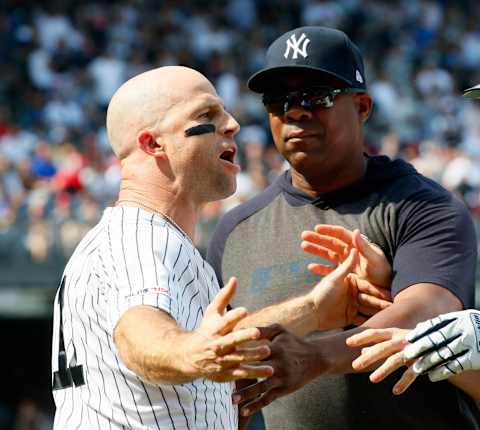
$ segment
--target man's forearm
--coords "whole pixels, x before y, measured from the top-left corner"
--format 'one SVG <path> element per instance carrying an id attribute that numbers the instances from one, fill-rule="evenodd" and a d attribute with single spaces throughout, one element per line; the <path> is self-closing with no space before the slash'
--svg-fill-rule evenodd
<path id="1" fill-rule="evenodd" d="M 142 307 L 142 308 L 130 310 L 130 314 L 125 314 L 125 319 L 120 322 L 115 331 L 115 343 L 122 359 L 129 369 L 146 380 L 154 382 L 184 383 L 193 380 L 197 376 L 188 370 L 183 359 L 184 353 L 184 346 L 188 344 L 190 333 L 185 332 L 178 327 L 171 318 L 157 310 Z M 136 318 L 135 313 L 142 313 L 142 318 Z"/>
<path id="2" fill-rule="evenodd" d="M 246 309 L 240 308 L 224 313 L 225 308 L 230 298 L 222 289 L 206 309 L 201 324 L 193 331 L 186 331 L 179 327 L 174 319 L 164 311 L 152 307 L 140 305 L 131 308 L 123 314 L 114 331 L 114 341 L 120 356 L 128 368 L 140 377 L 153 382 L 184 383 L 199 378 L 206 378 L 216 382 L 225 382 L 243 378 L 251 379 L 271 376 L 272 368 L 266 365 L 246 366 L 252 363 L 257 363 L 270 355 L 270 350 L 266 345 L 253 348 L 242 348 L 242 346 L 257 341 L 263 336 L 269 338 L 272 328 L 249 328 L 232 332 L 233 327 L 247 314 Z"/>
<path id="3" fill-rule="evenodd" d="M 281 303 L 269 306 L 251 314 L 241 321 L 236 327 L 236 329 L 248 327 L 258 327 L 267 326 L 275 323 L 280 324 L 297 335 L 302 336 L 319 329 L 319 321 L 318 312 L 314 305 L 313 300 L 307 295 L 285 301 Z"/>

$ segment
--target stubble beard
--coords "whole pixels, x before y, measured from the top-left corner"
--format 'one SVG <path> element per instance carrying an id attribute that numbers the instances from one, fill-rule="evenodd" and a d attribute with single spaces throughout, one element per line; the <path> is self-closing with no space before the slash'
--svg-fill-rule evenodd
<path id="1" fill-rule="evenodd" d="M 222 200 L 230 196 L 235 193 L 237 187 L 236 176 L 217 171 L 209 171 L 204 173 L 200 172 L 194 180 L 195 183 L 198 190 L 198 194 L 201 198 L 202 201 L 207 202 Z"/>

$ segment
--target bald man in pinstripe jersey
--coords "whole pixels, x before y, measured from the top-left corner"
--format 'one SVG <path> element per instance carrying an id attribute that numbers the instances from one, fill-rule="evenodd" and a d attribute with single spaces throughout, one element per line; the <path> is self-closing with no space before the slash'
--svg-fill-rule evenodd
<path id="1" fill-rule="evenodd" d="M 235 290 L 235 279 L 221 293 L 213 271 L 191 242 L 200 206 L 205 202 L 223 198 L 233 193 L 236 185 L 235 176 L 240 168 L 234 163 L 235 147 L 233 139 L 239 128 L 238 123 L 228 114 L 210 82 L 198 72 L 184 67 L 167 67 L 149 71 L 133 78 L 122 86 L 113 97 L 107 113 L 107 127 L 112 149 L 121 161 L 122 179 L 117 205 L 106 209 L 100 223 L 89 232 L 76 249 L 65 270 L 55 303 L 54 332 L 52 363 L 54 399 L 56 404 L 55 429 L 237 429 L 237 408 L 230 402 L 234 379 L 248 377 L 264 377 L 271 374 L 271 367 L 246 365 L 269 355 L 269 348 L 265 346 L 243 348 L 243 343 L 260 338 L 260 329 L 253 328 L 232 332 L 233 327 L 247 314 L 244 308 L 226 311 L 226 306 Z"/>
<path id="2" fill-rule="evenodd" d="M 204 260 L 192 242 L 199 211 L 204 203 L 230 196 L 235 190 L 239 166 L 234 162 L 236 147 L 233 139 L 240 126 L 225 109 L 213 86 L 203 75 L 186 67 L 163 67 L 140 74 L 123 84 L 111 99 L 107 114 L 107 129 L 112 149 L 120 160 L 122 176 L 118 201 L 114 207 L 106 208 L 101 220 L 83 239 L 67 264 L 55 301 L 52 364 L 53 393 L 56 405 L 55 430 L 138 429 L 238 429 L 238 410 L 231 400 L 235 380 L 267 377 L 272 375 L 272 367 L 258 362 L 270 355 L 269 344 L 251 342 L 272 336 L 277 327 L 233 329 L 248 315 L 245 308 L 225 310 L 236 289 L 236 278 L 231 278 L 221 292 L 213 269 Z M 315 329 L 318 321 L 314 301 L 335 300 L 334 310 L 353 318 L 356 311 L 349 287 L 345 287 L 344 278 L 356 262 L 353 251 L 350 258 L 308 294 L 305 311 L 295 322 L 303 329 Z"/>

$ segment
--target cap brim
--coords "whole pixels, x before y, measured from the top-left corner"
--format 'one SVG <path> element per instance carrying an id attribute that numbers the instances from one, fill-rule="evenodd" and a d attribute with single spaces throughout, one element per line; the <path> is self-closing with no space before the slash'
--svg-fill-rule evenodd
<path id="1" fill-rule="evenodd" d="M 320 74 L 325 74 L 336 78 L 348 84 L 349 85 L 357 87 L 359 85 L 355 85 L 341 76 L 321 68 L 303 65 L 291 65 L 287 66 L 282 66 L 268 67 L 261 70 L 251 76 L 247 83 L 248 88 L 252 91 L 258 93 L 264 93 L 266 89 L 268 89 L 275 85 L 277 80 L 287 73 L 301 69 L 314 71 Z"/>
<path id="2" fill-rule="evenodd" d="M 467 98 L 480 98 L 480 85 L 477 85 L 475 86 L 465 90 L 463 96 Z"/>

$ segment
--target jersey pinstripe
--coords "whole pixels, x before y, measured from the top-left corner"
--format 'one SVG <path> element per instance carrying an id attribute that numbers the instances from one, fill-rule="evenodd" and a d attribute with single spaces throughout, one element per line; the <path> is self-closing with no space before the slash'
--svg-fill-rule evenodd
<path id="1" fill-rule="evenodd" d="M 106 209 L 100 223 L 90 231 L 80 243 L 65 268 L 62 307 L 58 291 L 55 301 L 52 358 L 52 373 L 59 371 L 59 347 L 60 325 L 62 329 L 66 361 L 71 366 L 81 366 L 86 384 L 55 389 L 53 393 L 56 406 L 55 430 L 154 429 L 192 430 L 197 429 L 236 429 L 238 425 L 237 408 L 230 402 L 234 383 L 217 383 L 202 379 L 182 384 L 154 384 L 144 381 L 124 366 L 119 358 L 113 342 L 113 329 L 124 312 L 132 306 L 143 304 L 153 306 L 168 312 L 182 329 L 192 331 L 198 326 L 208 305 L 219 289 L 213 269 L 206 263 L 187 237 L 161 217 L 135 207 L 115 207 Z"/>

